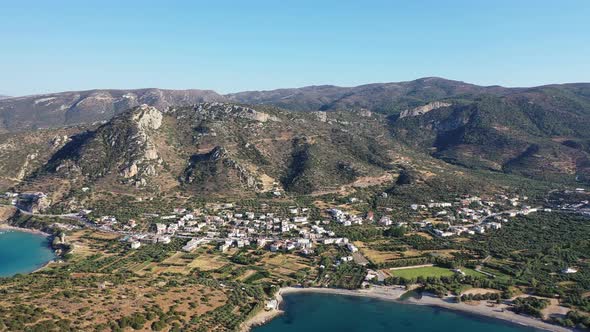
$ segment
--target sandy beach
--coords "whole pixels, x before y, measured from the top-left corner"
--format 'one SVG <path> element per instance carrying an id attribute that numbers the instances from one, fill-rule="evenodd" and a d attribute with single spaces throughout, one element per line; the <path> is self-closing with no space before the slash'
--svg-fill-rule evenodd
<path id="1" fill-rule="evenodd" d="M 494 306 L 489 305 L 487 301 L 481 301 L 470 303 L 457 303 L 453 301 L 453 297 L 448 297 L 443 299 L 433 296 L 425 295 L 420 299 L 411 298 L 403 302 L 413 304 L 440 307 L 452 310 L 456 310 L 469 313 L 507 321 L 517 324 L 536 328 L 549 331 L 557 331 L 561 332 L 570 331 L 574 331 L 571 329 L 548 323 L 532 317 L 517 314 L 507 309 L 509 306 L 505 304 L 493 305 Z"/>
<path id="2" fill-rule="evenodd" d="M 33 234 L 40 235 L 48 237 L 52 235 L 42 231 L 34 229 L 24 228 L 17 227 L 6 224 L 0 224 L 0 231 L 7 231 L 5 230 L 24 232 Z"/>
<path id="3" fill-rule="evenodd" d="M 516 313 L 505 309 L 509 307 L 507 304 L 491 305 L 486 301 L 482 301 L 470 303 L 458 303 L 454 302 L 453 297 L 441 298 L 427 295 L 423 295 L 421 299 L 411 298 L 407 300 L 400 300 L 401 295 L 408 291 L 403 287 L 395 287 L 375 286 L 368 289 L 350 290 L 342 289 L 320 288 L 308 288 L 288 287 L 282 288 L 277 292 L 276 298 L 280 305 L 282 301 L 282 296 L 295 293 L 319 293 L 352 296 L 368 297 L 383 300 L 407 304 L 422 305 L 444 308 L 497 319 L 508 321 L 512 323 L 536 328 L 549 331 L 563 332 L 575 330 L 556 325 L 550 324 L 535 318 L 516 314 Z M 249 331 L 252 327 L 262 325 L 284 312 L 279 309 L 269 310 L 262 310 L 242 325 L 241 332 Z"/>

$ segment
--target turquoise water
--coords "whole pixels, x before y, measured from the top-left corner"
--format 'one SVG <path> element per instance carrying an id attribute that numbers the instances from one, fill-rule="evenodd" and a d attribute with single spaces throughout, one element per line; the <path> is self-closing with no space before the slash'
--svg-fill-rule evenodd
<path id="1" fill-rule="evenodd" d="M 35 270 L 55 258 L 55 254 L 50 248 L 49 243 L 47 238 L 43 236 L 24 232 L 0 230 L 0 277 L 4 277 L 11 276 L 18 273 L 27 273 Z"/>
<path id="2" fill-rule="evenodd" d="M 485 318 L 432 307 L 398 303 L 366 298 L 325 294 L 301 293 L 284 296 L 283 308 L 287 313 L 276 318 L 267 324 L 253 329 L 254 332 L 289 332 L 293 331 L 318 332 L 332 331 L 345 332 L 408 331 L 414 332 L 465 331 L 490 332 L 528 332 L 540 330 L 511 324 L 503 321 Z"/>

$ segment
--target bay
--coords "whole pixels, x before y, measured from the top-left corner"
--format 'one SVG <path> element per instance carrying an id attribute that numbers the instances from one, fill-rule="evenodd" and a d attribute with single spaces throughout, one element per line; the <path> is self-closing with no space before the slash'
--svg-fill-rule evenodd
<path id="1" fill-rule="evenodd" d="M 351 332 L 406 331 L 418 332 L 463 331 L 494 332 L 524 332 L 541 331 L 534 328 L 526 327 L 499 320 L 477 316 L 467 314 L 434 307 L 406 304 L 361 297 L 311 293 L 285 294 L 282 305 L 285 313 L 265 325 L 254 328 L 253 332 L 281 332 L 300 331 L 311 332 L 330 331 Z"/>
<path id="2" fill-rule="evenodd" d="M 55 258 L 55 253 L 50 247 L 49 239 L 42 235 L 10 230 L 0 230 L 0 277 L 7 277 L 12 276 L 18 273 L 28 273 L 34 271 Z"/>

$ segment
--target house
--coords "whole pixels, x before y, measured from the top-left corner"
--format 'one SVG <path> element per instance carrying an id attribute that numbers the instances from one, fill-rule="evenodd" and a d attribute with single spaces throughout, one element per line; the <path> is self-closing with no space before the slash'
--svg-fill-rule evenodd
<path id="1" fill-rule="evenodd" d="M 311 240 L 309 239 L 303 238 L 301 238 L 297 240 L 297 246 L 301 247 L 299 248 L 311 249 L 312 245 Z"/>
<path id="2" fill-rule="evenodd" d="M 167 233 L 173 234 L 174 233 L 178 231 L 179 230 L 179 226 L 176 224 L 172 224 L 168 225 L 167 229 Z"/>
<path id="3" fill-rule="evenodd" d="M 172 241 L 171 240 L 170 236 L 159 236 L 157 242 L 159 243 L 168 244 Z"/>
<path id="4" fill-rule="evenodd" d="M 261 238 L 257 239 L 257 246 L 261 248 L 266 246 L 266 245 L 268 241 L 266 238 Z"/>
<path id="5" fill-rule="evenodd" d="M 347 245 L 346 245 L 348 250 L 353 253 L 358 252 L 358 248 L 354 245 L 351 243 L 347 243 Z"/>
<path id="6" fill-rule="evenodd" d="M 157 223 L 156 226 L 156 233 L 158 234 L 162 234 L 166 232 L 167 227 L 166 225 L 161 223 Z"/>
<path id="7" fill-rule="evenodd" d="M 568 267 L 564 269 L 563 268 L 562 273 L 569 274 L 573 274 L 578 272 L 578 269 L 570 267 Z"/>
<path id="8" fill-rule="evenodd" d="M 237 242 L 237 246 L 238 248 L 242 248 L 246 246 L 250 245 L 250 241 L 246 239 L 240 239 L 235 242 Z"/>
<path id="9" fill-rule="evenodd" d="M 329 244 L 333 244 L 335 243 L 335 239 L 333 238 L 326 238 L 322 240 L 323 244 L 327 245 Z"/>
<path id="10" fill-rule="evenodd" d="M 443 231 L 439 229 L 433 229 L 432 231 L 436 236 L 443 237 L 449 237 L 454 235 L 454 233 L 446 231 Z"/>
<path id="11" fill-rule="evenodd" d="M 467 274 L 460 269 L 458 268 L 452 270 L 457 274 L 462 275 L 460 276 L 464 276 Z"/>
<path id="12" fill-rule="evenodd" d="M 267 311 L 274 310 L 278 309 L 278 301 L 275 299 L 271 299 L 273 300 L 268 301 L 265 306 L 265 310 Z"/>
<path id="13" fill-rule="evenodd" d="M 392 225 L 393 222 L 392 221 L 389 217 L 385 216 L 384 216 L 379 220 L 379 224 L 384 226 L 388 226 Z"/>
<path id="14" fill-rule="evenodd" d="M 283 244 L 283 243 L 279 241 L 274 243 L 273 242 L 270 246 L 270 250 L 273 252 L 277 252 L 278 251 L 282 248 Z"/>
<path id="15" fill-rule="evenodd" d="M 130 245 L 131 249 L 136 249 L 140 248 L 141 244 L 139 241 L 132 241 Z"/>
<path id="16" fill-rule="evenodd" d="M 219 250 L 222 252 L 226 252 L 230 247 L 230 245 L 226 243 L 222 243 L 219 247 Z"/>
<path id="17" fill-rule="evenodd" d="M 301 217 L 293 217 L 293 222 L 298 223 L 306 223 L 308 219 L 306 218 L 308 217 L 304 217 L 300 216 Z"/>
<path id="18" fill-rule="evenodd" d="M 182 248 L 183 251 L 185 251 L 189 252 L 193 250 L 198 247 L 198 246 L 207 242 L 209 242 L 204 238 L 193 238 L 184 246 Z"/>
<path id="19" fill-rule="evenodd" d="M 492 229 L 496 230 L 501 228 L 502 227 L 501 223 L 495 222 L 489 222 L 487 226 Z"/>
<path id="20" fill-rule="evenodd" d="M 334 241 L 335 244 L 339 245 L 339 246 L 348 244 L 349 241 L 348 238 L 335 238 Z"/>

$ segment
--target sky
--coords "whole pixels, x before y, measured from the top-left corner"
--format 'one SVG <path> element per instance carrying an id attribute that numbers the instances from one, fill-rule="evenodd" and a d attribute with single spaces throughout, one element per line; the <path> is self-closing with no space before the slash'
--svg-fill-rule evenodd
<path id="1" fill-rule="evenodd" d="M 130 88 L 211 89 L 222 93 L 327 84 L 353 86 L 368 83 L 406 81 L 422 77 L 436 76 L 484 85 L 525 86 L 570 82 L 590 82 L 590 0 L 409 0 L 403 1 L 349 0 L 199 1 L 156 1 L 112 0 L 92 1 L 0 0 L 0 94 L 15 96 L 53 92 L 102 88 Z"/>

